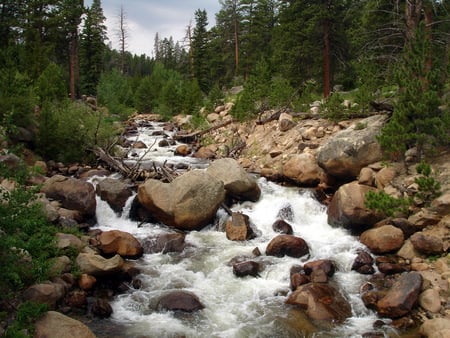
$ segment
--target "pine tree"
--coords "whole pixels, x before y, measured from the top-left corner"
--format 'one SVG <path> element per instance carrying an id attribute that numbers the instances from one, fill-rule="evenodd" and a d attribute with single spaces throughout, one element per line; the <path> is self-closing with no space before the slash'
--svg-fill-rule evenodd
<path id="1" fill-rule="evenodd" d="M 200 9 L 195 12 L 195 27 L 193 33 L 191 48 L 192 48 L 193 64 L 193 73 L 196 79 L 199 86 L 204 93 L 208 93 L 210 89 L 210 84 L 208 66 L 209 55 L 208 50 L 208 34 L 207 27 L 208 23 L 207 18 L 207 14 L 205 10 L 200 10 Z"/>
<path id="2" fill-rule="evenodd" d="M 106 26 L 103 24 L 106 19 L 103 13 L 100 0 L 94 0 L 91 6 L 87 11 L 84 27 L 81 35 L 80 50 L 81 87 L 82 89 L 82 93 L 88 95 L 96 95 L 97 91 L 97 87 L 103 70 L 104 55 L 106 47 L 105 45 L 106 35 Z"/>

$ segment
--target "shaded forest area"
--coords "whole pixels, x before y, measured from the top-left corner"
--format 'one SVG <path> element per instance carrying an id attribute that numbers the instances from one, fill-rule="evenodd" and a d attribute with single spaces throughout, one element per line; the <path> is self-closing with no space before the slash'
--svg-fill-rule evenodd
<path id="1" fill-rule="evenodd" d="M 201 123 L 200 107 L 210 112 L 224 100 L 230 88 L 242 85 L 244 89 L 236 98 L 232 116 L 241 120 L 255 117 L 264 110 L 281 108 L 304 112 L 312 101 L 323 99 L 323 117 L 338 119 L 348 117 L 352 113 L 341 108 L 342 92 L 349 93 L 353 112 L 368 113 L 370 102 L 395 101 L 404 111 L 393 129 L 420 116 L 441 120 L 437 108 L 448 101 L 448 79 L 450 34 L 449 1 L 404 1 L 378 0 L 354 1 L 219 0 L 222 8 L 215 15 L 215 25 L 210 28 L 206 11 L 199 8 L 194 14 L 195 22 L 186 26 L 186 39 L 182 42 L 174 42 L 172 37 L 155 36 L 152 56 L 131 54 L 126 49 L 126 20 L 121 9 L 117 26 L 120 51 L 109 48 L 101 0 L 94 0 L 89 8 L 81 0 L 51 0 L 45 1 L 3 0 L 0 5 L 0 116 L 6 138 L 25 141 L 43 157 L 66 161 L 86 160 L 87 150 L 107 141 L 114 131 L 113 120 L 124 120 L 134 112 L 156 112 L 168 119 L 177 114 L 193 114 L 197 123 Z M 92 111 L 88 106 L 79 104 L 83 97 L 104 108 Z M 416 124 L 404 133 L 417 133 Z M 408 105 L 414 107 L 414 112 L 404 112 Z M 403 143 L 416 142 L 408 137 Z M 66 144 L 75 145 L 64 150 Z M 438 132 L 427 130 L 427 134 Z"/>

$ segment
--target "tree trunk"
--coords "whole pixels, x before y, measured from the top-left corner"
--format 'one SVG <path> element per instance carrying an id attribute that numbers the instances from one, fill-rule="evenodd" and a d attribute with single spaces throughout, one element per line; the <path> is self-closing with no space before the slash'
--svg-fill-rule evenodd
<path id="1" fill-rule="evenodd" d="M 237 77 L 239 74 L 239 40 L 238 27 L 237 8 L 236 0 L 234 2 L 233 0 L 233 4 L 234 24 L 234 30 L 235 50 L 235 76 Z"/>
<path id="2" fill-rule="evenodd" d="M 421 13 L 423 6 L 423 0 L 406 0 L 405 13 L 406 35 L 406 43 L 410 43 L 411 40 L 414 39 L 415 33 L 421 18 Z"/>
<path id="3" fill-rule="evenodd" d="M 324 24 L 324 56 L 323 54 L 324 60 L 324 65 L 323 63 L 324 68 L 323 70 L 324 78 L 323 91 L 324 99 L 328 97 L 330 93 L 330 39 L 329 41 L 330 28 L 331 24 L 329 19 L 325 19 Z"/>
<path id="4" fill-rule="evenodd" d="M 72 35 L 69 44 L 69 83 L 70 97 L 73 101 L 78 98 L 77 88 L 77 84 L 79 75 L 78 66 L 78 37 L 76 32 L 72 32 Z"/>

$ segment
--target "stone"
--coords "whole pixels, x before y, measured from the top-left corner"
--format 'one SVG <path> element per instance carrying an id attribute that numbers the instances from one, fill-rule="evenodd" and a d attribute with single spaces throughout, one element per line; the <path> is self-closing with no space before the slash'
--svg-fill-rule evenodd
<path id="1" fill-rule="evenodd" d="M 432 235 L 426 233 L 421 231 L 414 234 L 409 238 L 415 250 L 423 254 L 428 255 L 441 255 L 444 251 L 443 243 L 442 239 L 436 236 Z"/>
<path id="2" fill-rule="evenodd" d="M 373 274 L 375 271 L 373 267 L 374 260 L 372 256 L 367 252 L 363 250 L 359 250 L 355 259 L 352 265 L 351 270 L 354 270 L 362 274 Z"/>
<path id="3" fill-rule="evenodd" d="M 319 270 L 323 271 L 326 275 L 327 277 L 331 277 L 335 274 L 336 268 L 335 264 L 332 260 L 326 259 L 322 259 L 320 260 L 312 261 L 305 264 L 303 268 L 305 272 L 306 275 L 310 275 L 314 272 Z"/>
<path id="4" fill-rule="evenodd" d="M 101 233 L 97 236 L 98 243 L 98 247 L 103 254 L 108 255 L 112 255 L 119 254 L 122 258 L 135 259 L 140 258 L 143 254 L 143 249 L 139 241 L 132 235 L 126 232 L 118 230 L 112 230 L 110 231 L 105 231 Z"/>
<path id="5" fill-rule="evenodd" d="M 358 183 L 362 185 L 373 186 L 374 186 L 375 176 L 375 171 L 368 167 L 365 167 L 361 169 L 358 179 Z"/>
<path id="6" fill-rule="evenodd" d="M 190 155 L 190 154 L 192 150 L 188 145 L 183 144 L 178 146 L 177 146 L 175 150 L 174 154 L 180 156 L 186 156 Z"/>
<path id="7" fill-rule="evenodd" d="M 280 257 L 286 256 L 295 257 L 301 257 L 309 254 L 309 248 L 307 244 L 304 239 L 291 235 L 283 235 L 285 234 L 277 236 L 271 240 L 266 249 L 266 255 Z"/>
<path id="8" fill-rule="evenodd" d="M 48 305 L 52 309 L 56 308 L 56 306 L 63 298 L 65 294 L 65 290 L 64 286 L 58 283 L 52 283 L 48 282 L 48 283 L 35 284 L 26 289 L 23 293 L 24 300 Z"/>
<path id="9" fill-rule="evenodd" d="M 169 293 L 161 297 L 158 302 L 157 307 L 158 311 L 165 310 L 172 311 L 193 312 L 201 310 L 205 307 L 204 306 L 196 295 L 191 292 L 178 290 Z"/>
<path id="10" fill-rule="evenodd" d="M 62 233 L 57 233 L 56 236 L 57 242 L 56 244 L 57 248 L 62 249 L 73 248 L 77 250 L 81 250 L 85 245 L 78 237 L 72 234 Z"/>
<path id="11" fill-rule="evenodd" d="M 326 182 L 326 177 L 325 173 L 322 168 L 320 168 L 314 155 L 310 153 L 304 153 L 293 155 L 284 165 L 282 171 L 283 175 L 287 178 L 301 185 L 308 186 L 315 186 L 322 182 Z"/>
<path id="12" fill-rule="evenodd" d="M 83 290 L 91 290 L 94 286 L 96 284 L 97 280 L 94 276 L 89 275 L 85 273 L 81 274 L 78 280 L 78 286 Z"/>
<path id="13" fill-rule="evenodd" d="M 152 216 L 167 225 L 182 230 L 198 230 L 211 223 L 213 220 L 219 207 L 224 200 L 225 196 L 225 191 L 223 182 L 205 172 L 197 170 L 192 170 L 176 178 L 170 183 L 164 183 L 158 180 L 150 179 L 138 187 L 138 198 L 140 203 L 153 214 Z"/>
<path id="14" fill-rule="evenodd" d="M 362 233 L 360 237 L 360 242 L 367 246 L 373 253 L 378 254 L 388 253 L 393 252 L 401 248 L 404 242 L 404 237 L 403 232 L 399 229 L 391 225 L 386 225 L 376 228 L 370 229 Z"/>
<path id="15" fill-rule="evenodd" d="M 237 212 L 233 212 L 231 217 L 227 220 L 225 229 L 227 238 L 232 241 L 243 241 L 251 239 L 256 237 L 254 232 L 250 225 L 249 217 L 247 215 Z"/>
<path id="16" fill-rule="evenodd" d="M 73 178 L 69 178 L 61 175 L 55 175 L 47 180 L 42 187 L 41 191 L 45 194 L 47 198 L 56 200 L 60 202 L 63 208 L 80 212 L 85 218 L 91 218 L 95 216 L 96 208 L 95 191 L 93 185 L 85 181 Z"/>
<path id="17" fill-rule="evenodd" d="M 227 195 L 233 198 L 244 201 L 247 200 L 255 202 L 259 200 L 261 193 L 260 189 L 255 178 L 247 173 L 240 165 L 237 161 L 231 158 L 225 158 L 216 160 L 209 165 L 206 171 L 208 174 L 223 182 Z"/>
<path id="18" fill-rule="evenodd" d="M 90 306 L 90 312 L 95 316 L 101 318 L 109 318 L 113 312 L 113 310 L 111 306 L 107 300 L 100 298 L 96 298 L 92 304 Z"/>
<path id="19" fill-rule="evenodd" d="M 341 323 L 351 316 L 351 307 L 347 300 L 334 288 L 328 284 L 310 283 L 298 287 L 295 291 L 290 294 L 286 302 L 288 304 L 294 305 L 306 311 L 308 317 L 313 320 L 332 322 L 337 322 Z"/>
<path id="20" fill-rule="evenodd" d="M 335 134 L 319 149 L 318 156 L 318 163 L 324 169 L 327 174 L 337 177 L 347 179 L 356 177 L 362 168 L 370 164 L 381 160 L 383 156 L 380 146 L 376 139 L 387 119 L 387 115 L 375 115 L 359 121 L 359 123 L 368 126 L 359 130 L 356 123 L 352 124 L 350 127 Z"/>
<path id="21" fill-rule="evenodd" d="M 96 338 L 93 332 L 85 325 L 81 322 L 54 311 L 48 311 L 36 321 L 35 326 L 34 338 Z"/>
<path id="22" fill-rule="evenodd" d="M 404 316 L 409 313 L 417 303 L 422 284 L 422 276 L 417 272 L 405 272 L 400 277 L 389 290 L 384 297 L 377 302 L 377 311 L 380 316 L 391 318 L 398 318 Z"/>
<path id="23" fill-rule="evenodd" d="M 443 217 L 449 214 L 450 214 L 450 192 L 446 192 L 441 195 L 432 201 L 430 209 L 434 212 Z"/>
<path id="24" fill-rule="evenodd" d="M 390 256 L 378 256 L 376 259 L 376 264 L 378 268 L 379 271 L 387 275 L 391 275 L 404 272 L 410 270 L 410 267 L 401 257 L 392 255 Z"/>
<path id="25" fill-rule="evenodd" d="M 254 261 L 242 261 L 244 262 L 240 262 L 233 264 L 233 274 L 237 276 L 238 277 L 243 277 L 248 276 L 259 277 L 260 265 L 260 264 Z"/>
<path id="26" fill-rule="evenodd" d="M 293 117 L 290 114 L 286 113 L 281 113 L 279 118 L 278 121 L 278 125 L 279 129 L 281 132 L 285 132 L 293 128 L 297 124 L 293 121 Z"/>
<path id="27" fill-rule="evenodd" d="M 424 291 L 419 295 L 419 305 L 425 310 L 434 313 L 438 313 L 441 309 L 441 301 L 440 296 L 438 290 L 434 289 L 428 289 Z"/>
<path id="28" fill-rule="evenodd" d="M 280 220 L 276 220 L 272 225 L 272 229 L 276 232 L 284 234 L 292 235 L 293 233 L 293 229 L 291 225 L 289 223 L 282 219 L 278 219 Z"/>
<path id="29" fill-rule="evenodd" d="M 90 253 L 81 253 L 76 257 L 76 262 L 79 267 L 81 272 L 84 273 L 95 276 L 95 277 L 111 275 L 120 271 L 124 263 L 123 259 L 120 255 L 116 255 L 108 259 L 96 254 Z"/>
<path id="30" fill-rule="evenodd" d="M 144 249 L 144 253 L 150 254 L 151 253 L 158 253 L 181 252 L 185 249 L 186 245 L 185 240 L 185 234 L 181 233 L 164 233 L 159 235 L 156 237 L 152 237 L 144 239 L 142 245 Z"/>
<path id="31" fill-rule="evenodd" d="M 365 185 L 357 184 L 359 183 L 355 181 L 341 186 L 334 195 L 327 210 L 328 219 L 328 223 L 334 226 L 341 226 L 350 230 L 355 233 L 360 233 L 380 220 L 382 216 L 365 207 L 365 195 L 370 191 L 376 191 L 376 189 Z"/>
<path id="32" fill-rule="evenodd" d="M 450 318 L 433 318 L 435 319 L 426 320 L 421 326 L 419 331 L 422 336 L 430 338 L 445 338 L 449 337 L 450 329 Z"/>
<path id="33" fill-rule="evenodd" d="M 128 184 L 120 180 L 116 179 L 109 178 L 105 178 L 98 183 L 96 187 L 96 192 L 102 200 L 106 201 L 111 208 L 116 212 L 121 213 L 125 204 L 128 199 L 133 193 Z"/>
<path id="34" fill-rule="evenodd" d="M 396 177 L 397 173 L 398 172 L 394 169 L 396 168 L 388 167 L 383 167 L 382 169 L 375 174 L 375 183 L 377 188 L 381 190 L 392 182 L 392 180 Z"/>

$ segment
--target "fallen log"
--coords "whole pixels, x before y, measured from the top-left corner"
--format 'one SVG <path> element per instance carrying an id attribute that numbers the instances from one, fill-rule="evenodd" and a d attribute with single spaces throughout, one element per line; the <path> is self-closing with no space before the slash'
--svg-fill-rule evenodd
<path id="1" fill-rule="evenodd" d="M 190 143 L 194 141 L 199 137 L 212 131 L 226 126 L 232 123 L 233 122 L 231 119 L 220 124 L 211 127 L 204 130 L 194 132 L 186 134 L 175 134 L 173 138 L 177 141 L 185 142 L 186 143 Z"/>

